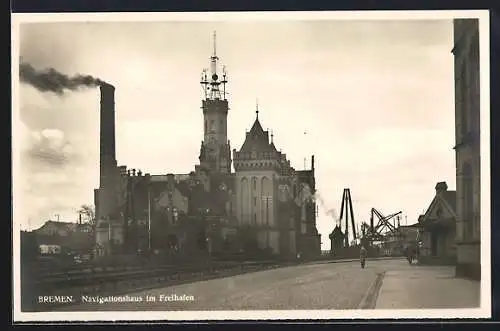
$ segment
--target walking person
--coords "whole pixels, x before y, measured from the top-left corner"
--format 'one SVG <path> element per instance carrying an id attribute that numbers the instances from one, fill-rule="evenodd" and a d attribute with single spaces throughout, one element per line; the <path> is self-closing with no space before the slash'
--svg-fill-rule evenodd
<path id="1" fill-rule="evenodd" d="M 364 268 L 365 266 L 367 254 L 367 251 L 363 244 L 360 250 L 360 259 L 361 267 Z"/>
<path id="2" fill-rule="evenodd" d="M 409 247 L 409 246 L 406 242 L 404 245 L 403 252 L 404 256 L 408 261 L 411 265 L 412 262 L 411 259 L 411 253 Z"/>

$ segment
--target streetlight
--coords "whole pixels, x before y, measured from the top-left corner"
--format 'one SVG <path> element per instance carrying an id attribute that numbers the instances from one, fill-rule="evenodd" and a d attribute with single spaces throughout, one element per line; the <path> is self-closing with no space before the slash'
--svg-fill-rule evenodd
<path id="1" fill-rule="evenodd" d="M 212 246 L 211 248 L 212 241 L 210 237 L 211 237 L 211 225 L 209 224 L 208 228 L 206 222 L 206 214 L 210 213 L 210 208 L 198 208 L 199 213 L 201 214 L 202 222 L 202 226 L 205 232 L 205 238 L 204 240 L 206 244 L 209 260 L 211 257 L 211 252 Z"/>

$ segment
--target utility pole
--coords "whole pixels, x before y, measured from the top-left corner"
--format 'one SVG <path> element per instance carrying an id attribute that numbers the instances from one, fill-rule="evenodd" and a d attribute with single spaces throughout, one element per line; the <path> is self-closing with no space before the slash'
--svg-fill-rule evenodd
<path id="1" fill-rule="evenodd" d="M 266 225 L 269 225 L 269 202 L 272 201 L 272 196 L 269 195 L 261 197 L 263 198 L 261 199 L 266 202 Z"/>
<path id="2" fill-rule="evenodd" d="M 305 145 L 307 149 L 310 146 L 307 143 L 307 132 L 308 131 L 304 130 L 304 137 L 306 141 L 304 142 L 306 142 Z M 306 170 L 306 157 L 304 157 L 304 170 Z"/>
<path id="3" fill-rule="evenodd" d="M 150 186 L 148 182 L 148 249 L 150 253 L 151 251 L 151 201 Z"/>

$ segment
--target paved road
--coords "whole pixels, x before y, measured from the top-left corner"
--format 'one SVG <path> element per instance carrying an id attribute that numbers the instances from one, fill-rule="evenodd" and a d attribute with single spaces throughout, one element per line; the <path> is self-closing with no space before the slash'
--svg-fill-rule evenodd
<path id="1" fill-rule="evenodd" d="M 404 262 L 400 260 L 371 260 L 365 269 L 360 268 L 359 262 L 326 263 L 310 264 L 262 271 L 230 277 L 137 292 L 128 294 L 128 298 L 142 298 L 143 302 L 113 303 L 88 303 L 62 307 L 63 311 L 152 311 L 195 310 L 215 310 L 308 309 L 357 309 L 367 294 L 377 278 L 377 274 L 400 267 Z M 376 296 L 368 295 L 371 301 L 366 308 L 374 307 Z M 145 302 L 147 297 L 155 297 L 156 301 Z"/>

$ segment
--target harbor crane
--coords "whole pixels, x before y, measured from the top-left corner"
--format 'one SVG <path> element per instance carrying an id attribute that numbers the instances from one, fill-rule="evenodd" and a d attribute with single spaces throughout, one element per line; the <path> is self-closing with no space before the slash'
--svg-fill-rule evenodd
<path id="1" fill-rule="evenodd" d="M 345 188 L 343 192 L 343 196 L 341 205 L 340 218 L 339 216 L 340 229 L 342 226 L 343 220 L 345 220 L 344 247 L 349 247 L 349 217 L 350 215 L 351 226 L 353 235 L 353 239 L 357 240 L 356 231 L 352 201 L 350 192 L 350 188 Z"/>
<path id="2" fill-rule="evenodd" d="M 397 234 L 398 230 L 398 227 L 390 222 L 393 219 L 399 216 L 403 212 L 401 211 L 386 216 L 376 209 L 372 207 L 370 218 L 370 225 L 369 230 L 365 237 L 371 241 L 383 241 L 387 236 Z M 378 220 L 375 226 L 375 216 Z"/>

